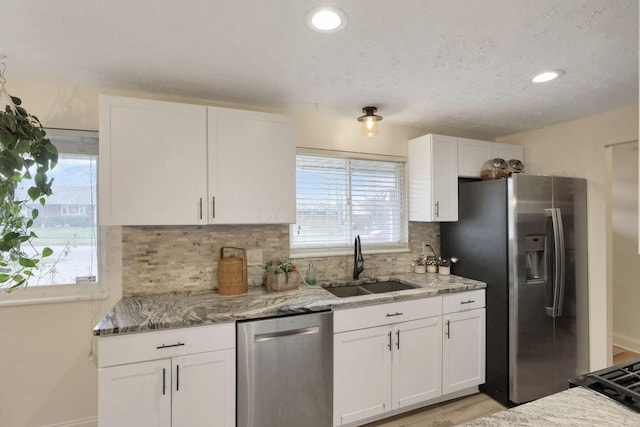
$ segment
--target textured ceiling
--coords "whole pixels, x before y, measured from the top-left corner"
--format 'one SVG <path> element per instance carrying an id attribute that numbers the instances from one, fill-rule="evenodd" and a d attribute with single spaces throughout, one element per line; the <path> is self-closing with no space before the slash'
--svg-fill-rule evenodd
<path id="1" fill-rule="evenodd" d="M 323 0 L 1 0 L 0 53 L 6 55 L 8 88 L 12 78 L 84 85 L 302 111 L 316 111 L 324 114 L 356 117 L 365 105 L 375 105 L 386 121 L 423 128 L 428 131 L 481 138 L 493 138 L 574 119 L 638 103 L 638 2 L 634 0 L 335 0 L 330 3 L 343 9 L 350 20 L 343 30 L 334 34 L 312 32 L 305 24 L 306 11 L 323 4 Z M 529 79 L 539 71 L 551 68 L 567 72 L 561 79 L 545 84 L 532 84 Z"/>

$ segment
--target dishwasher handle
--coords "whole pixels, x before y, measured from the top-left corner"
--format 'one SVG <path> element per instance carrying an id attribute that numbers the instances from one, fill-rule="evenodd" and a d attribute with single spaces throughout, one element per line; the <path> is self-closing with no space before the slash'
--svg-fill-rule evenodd
<path id="1" fill-rule="evenodd" d="M 310 327 L 288 330 L 279 331 L 261 334 L 256 334 L 254 338 L 254 342 L 257 343 L 269 341 L 287 337 L 305 335 L 318 334 L 321 329 L 317 326 L 313 326 L 315 327 Z"/>

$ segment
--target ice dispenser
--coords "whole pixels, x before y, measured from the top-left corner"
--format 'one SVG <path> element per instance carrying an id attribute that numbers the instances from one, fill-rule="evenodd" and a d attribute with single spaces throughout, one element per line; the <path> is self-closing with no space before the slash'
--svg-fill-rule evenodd
<path id="1" fill-rule="evenodd" d="M 534 235 L 530 235 L 526 236 L 526 245 L 527 281 L 546 281 L 547 273 L 545 251 L 545 235 L 541 234 Z"/>

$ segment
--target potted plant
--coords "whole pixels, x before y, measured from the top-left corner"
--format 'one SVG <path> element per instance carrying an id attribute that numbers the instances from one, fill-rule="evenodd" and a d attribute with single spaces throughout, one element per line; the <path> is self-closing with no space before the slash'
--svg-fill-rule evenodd
<path id="1" fill-rule="evenodd" d="M 30 209 L 27 204 L 35 201 L 44 207 L 46 198 L 52 194 L 52 179 L 47 178 L 47 172 L 57 164 L 58 152 L 46 135 L 38 118 L 29 114 L 21 105 L 21 100 L 8 94 L 4 88 L 4 77 L 0 71 L 0 105 L 0 132 L 0 225 L 2 229 L 0 237 L 0 287 L 5 287 L 7 291 L 27 284 L 28 279 L 34 275 L 33 270 L 38 268 L 40 260 L 53 254 L 53 250 L 47 247 L 38 253 L 31 242 L 38 237 L 32 229 L 35 220 L 39 213 L 38 209 Z M 27 187 L 25 196 L 19 189 L 23 187 Z M 25 251 L 25 247 L 34 250 Z"/>
<path id="2" fill-rule="evenodd" d="M 277 291 L 284 291 L 298 288 L 299 276 L 296 266 L 289 260 L 280 258 L 278 259 L 268 261 L 263 267 L 265 271 L 266 281 L 266 287 L 268 292 Z"/>
<path id="3" fill-rule="evenodd" d="M 450 275 L 450 272 L 451 264 L 457 262 L 458 260 L 457 258 L 453 258 L 447 259 L 440 258 L 438 261 L 438 266 L 439 274 L 444 275 Z"/>
<path id="4" fill-rule="evenodd" d="M 438 261 L 436 257 L 434 256 L 428 256 L 426 260 L 426 272 L 433 273 L 437 272 Z"/>
<path id="5" fill-rule="evenodd" d="M 412 265 L 414 268 L 414 272 L 417 273 L 425 273 L 426 271 L 426 267 L 427 257 L 423 254 L 422 254 L 413 259 Z"/>

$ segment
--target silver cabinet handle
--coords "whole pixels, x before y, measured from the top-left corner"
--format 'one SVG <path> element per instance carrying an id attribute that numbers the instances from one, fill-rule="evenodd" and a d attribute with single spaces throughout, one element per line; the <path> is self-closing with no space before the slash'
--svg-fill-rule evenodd
<path id="1" fill-rule="evenodd" d="M 389 351 L 392 351 L 392 333 L 390 330 L 388 333 L 388 347 Z"/>
<path id="2" fill-rule="evenodd" d="M 461 304 L 468 304 L 475 303 L 475 300 L 470 300 L 466 301 L 462 301 Z"/>
<path id="3" fill-rule="evenodd" d="M 446 333 L 447 338 L 450 339 L 450 322 L 449 319 L 446 323 L 447 330 Z"/>
<path id="4" fill-rule="evenodd" d="M 161 346 L 157 346 L 156 349 L 164 349 L 174 347 L 185 346 L 185 343 L 177 342 L 179 343 L 167 345 L 163 344 Z"/>
<path id="5" fill-rule="evenodd" d="M 400 330 L 397 330 L 396 333 L 397 337 L 396 346 L 399 351 L 400 347 Z"/>
<path id="6" fill-rule="evenodd" d="M 260 334 L 256 334 L 254 338 L 255 343 L 263 342 L 273 340 L 280 338 L 292 336 L 303 335 L 315 334 L 319 333 L 319 327 L 310 327 L 269 333 Z"/>
<path id="7" fill-rule="evenodd" d="M 212 197 L 212 219 L 215 219 L 215 208 L 216 206 L 215 201 L 215 197 Z"/>
<path id="8" fill-rule="evenodd" d="M 439 201 L 436 201 L 435 206 L 435 216 L 438 217 L 439 217 Z"/>
<path id="9" fill-rule="evenodd" d="M 403 314 L 402 312 L 397 312 L 395 313 L 388 313 L 387 312 L 386 317 L 391 317 L 404 315 Z"/>
<path id="10" fill-rule="evenodd" d="M 201 197 L 199 200 L 199 219 L 202 220 L 203 218 L 203 200 Z"/>

